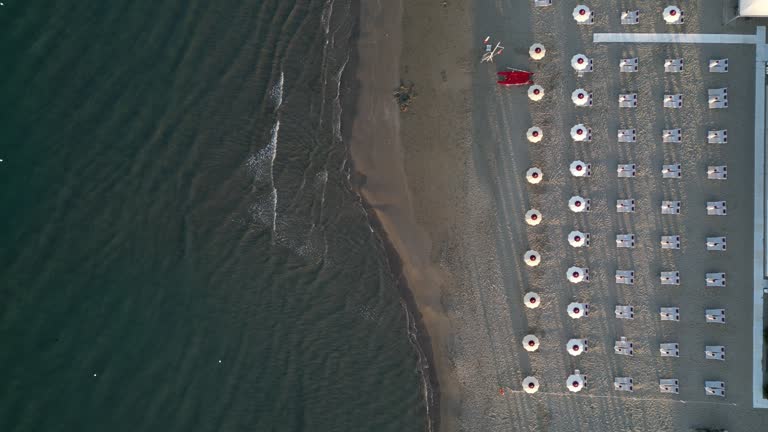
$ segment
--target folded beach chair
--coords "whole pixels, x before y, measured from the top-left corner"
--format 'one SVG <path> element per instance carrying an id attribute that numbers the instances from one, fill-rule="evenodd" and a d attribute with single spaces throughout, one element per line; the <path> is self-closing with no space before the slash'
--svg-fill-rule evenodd
<path id="1" fill-rule="evenodd" d="M 679 343 L 660 343 L 660 353 L 661 357 L 679 357 Z"/>

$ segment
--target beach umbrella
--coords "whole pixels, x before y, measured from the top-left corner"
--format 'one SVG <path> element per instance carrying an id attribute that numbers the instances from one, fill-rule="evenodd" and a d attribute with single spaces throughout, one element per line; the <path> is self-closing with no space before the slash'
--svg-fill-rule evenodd
<path id="1" fill-rule="evenodd" d="M 540 223 L 542 219 L 542 215 L 539 211 L 535 209 L 531 209 L 526 213 L 525 218 L 527 224 L 531 226 L 535 226 L 539 224 Z"/>
<path id="2" fill-rule="evenodd" d="M 586 315 L 588 307 L 588 305 L 575 302 L 573 302 L 568 305 L 567 310 L 569 316 L 574 319 L 578 319 Z"/>
<path id="3" fill-rule="evenodd" d="M 523 339 L 523 346 L 527 351 L 532 352 L 538 350 L 540 342 L 539 341 L 538 337 L 532 334 L 528 334 L 530 335 L 526 335 Z"/>
<path id="4" fill-rule="evenodd" d="M 586 351 L 586 345 L 583 339 L 570 339 L 567 344 L 566 348 L 568 353 L 572 356 L 578 356 L 582 354 L 582 353 Z"/>
<path id="5" fill-rule="evenodd" d="M 573 374 L 568 377 L 567 382 L 567 386 L 569 391 L 574 392 L 578 392 L 582 390 L 585 386 L 585 381 L 584 376 L 580 374 L 578 370 L 575 370 Z"/>
<path id="6" fill-rule="evenodd" d="M 676 6 L 667 6 L 663 11 L 663 18 L 665 22 L 670 23 L 679 23 L 682 18 L 682 11 Z"/>
<path id="7" fill-rule="evenodd" d="M 589 104 L 589 94 L 583 89 L 580 88 L 575 90 L 572 94 L 572 100 L 575 105 L 580 106 L 585 106 Z"/>
<path id="8" fill-rule="evenodd" d="M 586 269 L 580 267 L 572 266 L 567 271 L 567 278 L 570 282 L 575 283 L 579 283 L 585 280 L 586 274 Z"/>
<path id="9" fill-rule="evenodd" d="M 534 309 L 539 307 L 541 303 L 540 297 L 537 293 L 533 292 L 528 292 L 524 297 L 524 302 L 525 306 L 531 309 Z"/>
<path id="10" fill-rule="evenodd" d="M 529 183 L 534 184 L 538 184 L 543 178 L 543 174 L 542 172 L 539 168 L 533 167 L 526 172 L 526 178 Z"/>
<path id="11" fill-rule="evenodd" d="M 522 387 L 525 392 L 531 394 L 537 392 L 539 388 L 539 384 L 538 379 L 532 376 L 527 376 L 522 382 Z"/>
<path id="12" fill-rule="evenodd" d="M 578 177 L 584 177 L 588 175 L 588 164 L 587 164 L 580 160 L 575 160 L 570 165 L 570 171 L 573 176 Z"/>
<path id="13" fill-rule="evenodd" d="M 568 205 L 571 211 L 576 212 L 581 212 L 585 211 L 587 207 L 586 201 L 587 200 L 579 196 L 574 196 L 570 198 Z"/>
<path id="14" fill-rule="evenodd" d="M 587 127 L 582 124 L 577 124 L 572 127 L 570 134 L 574 141 L 585 141 L 588 137 L 589 132 Z"/>
<path id="15" fill-rule="evenodd" d="M 568 237 L 568 241 L 571 246 L 576 247 L 581 247 L 585 245 L 587 236 L 586 234 L 579 231 L 571 231 Z"/>
<path id="16" fill-rule="evenodd" d="M 542 99 L 544 95 L 544 90 L 542 86 L 538 85 L 533 85 L 529 87 L 528 92 L 528 98 L 534 101 L 538 101 Z"/>
<path id="17" fill-rule="evenodd" d="M 577 71 L 582 71 L 586 70 L 589 65 L 589 59 L 585 55 L 581 54 L 577 54 L 572 57 L 571 64 L 573 68 Z"/>
<path id="18" fill-rule="evenodd" d="M 534 60 L 539 60 L 543 59 L 546 53 L 546 49 L 545 48 L 542 44 L 538 43 L 533 43 L 529 49 L 529 53 L 530 57 Z"/>
<path id="19" fill-rule="evenodd" d="M 540 255 L 537 251 L 533 250 L 529 250 L 525 253 L 524 258 L 524 260 L 527 265 L 533 267 L 538 266 L 541 260 L 541 256 Z"/>
<path id="20" fill-rule="evenodd" d="M 573 12 L 573 16 L 576 21 L 582 23 L 589 21 L 591 15 L 591 11 L 587 6 L 583 5 L 577 5 Z"/>
<path id="21" fill-rule="evenodd" d="M 534 126 L 530 128 L 527 131 L 526 135 L 528 140 L 533 143 L 537 143 L 540 142 L 543 137 L 543 131 L 538 127 Z"/>

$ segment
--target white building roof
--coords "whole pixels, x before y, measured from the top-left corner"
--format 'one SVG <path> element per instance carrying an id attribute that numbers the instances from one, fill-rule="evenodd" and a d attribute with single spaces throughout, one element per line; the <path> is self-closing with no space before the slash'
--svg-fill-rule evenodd
<path id="1" fill-rule="evenodd" d="M 764 0 L 739 0 L 739 15 L 746 17 L 768 17 L 768 3 Z"/>

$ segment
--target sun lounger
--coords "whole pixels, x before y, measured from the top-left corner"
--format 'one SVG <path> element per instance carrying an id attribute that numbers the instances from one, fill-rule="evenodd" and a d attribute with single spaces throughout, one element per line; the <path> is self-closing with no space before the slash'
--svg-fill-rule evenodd
<path id="1" fill-rule="evenodd" d="M 679 357 L 679 343 L 660 343 L 660 353 L 661 357 Z"/>
<path id="2" fill-rule="evenodd" d="M 679 272 L 677 271 L 662 271 L 660 274 L 660 280 L 662 285 L 679 285 L 680 281 Z"/>
<path id="3" fill-rule="evenodd" d="M 663 106 L 666 108 L 672 108 L 677 109 L 682 107 L 683 99 L 682 94 L 665 94 L 663 98 Z"/>
<path id="4" fill-rule="evenodd" d="M 636 164 L 619 164 L 617 167 L 617 173 L 619 178 L 631 178 L 635 177 L 636 173 Z"/>
<path id="5" fill-rule="evenodd" d="M 636 129 L 618 129 L 618 141 L 621 143 L 633 143 L 637 141 L 636 133 Z"/>
<path id="6" fill-rule="evenodd" d="M 534 0 L 534 6 L 539 7 L 551 6 L 552 4 L 552 0 Z"/>
<path id="7" fill-rule="evenodd" d="M 617 270 L 615 276 L 615 280 L 617 284 L 621 284 L 632 285 L 634 284 L 634 271 L 628 270 Z"/>
<path id="8" fill-rule="evenodd" d="M 721 166 L 708 166 L 707 171 L 707 175 L 708 179 L 712 179 L 723 180 L 727 179 L 727 168 L 726 164 Z"/>
<path id="9" fill-rule="evenodd" d="M 672 378 L 670 379 L 660 379 L 659 384 L 660 392 L 662 393 L 679 394 L 679 380 Z"/>
<path id="10" fill-rule="evenodd" d="M 624 58 L 620 60 L 620 72 L 627 73 L 633 73 L 638 71 L 638 58 Z"/>
<path id="11" fill-rule="evenodd" d="M 614 349 L 615 353 L 621 355 L 633 356 L 633 344 L 628 341 L 626 337 L 621 337 L 620 340 L 615 342 Z"/>
<path id="12" fill-rule="evenodd" d="M 616 240 L 617 248 L 635 248 L 635 238 L 634 234 L 616 234 Z"/>
<path id="13" fill-rule="evenodd" d="M 661 206 L 661 214 L 666 214 L 671 215 L 680 214 L 681 210 L 681 201 L 662 201 Z"/>
<path id="14" fill-rule="evenodd" d="M 712 360 L 716 360 L 725 361 L 725 346 L 705 346 L 705 359 Z"/>
<path id="15" fill-rule="evenodd" d="M 633 379 L 630 377 L 616 377 L 614 381 L 614 389 L 618 391 L 622 391 L 633 392 Z"/>
<path id="16" fill-rule="evenodd" d="M 728 72 L 728 61 L 727 57 L 722 59 L 709 59 L 709 72 L 716 73 L 724 73 Z"/>
<path id="17" fill-rule="evenodd" d="M 705 394 L 708 396 L 712 396 L 725 397 L 725 385 L 723 381 L 705 381 Z"/>
<path id="18" fill-rule="evenodd" d="M 727 246 L 726 241 L 726 237 L 707 237 L 706 242 L 708 252 L 709 251 L 725 251 Z"/>
<path id="19" fill-rule="evenodd" d="M 616 208 L 618 213 L 633 213 L 635 210 L 635 199 L 619 199 L 616 203 Z"/>
<path id="20" fill-rule="evenodd" d="M 626 10 L 621 13 L 621 25 L 635 25 L 639 23 L 639 10 Z"/>
<path id="21" fill-rule="evenodd" d="M 726 287 L 726 273 L 721 272 L 719 273 L 706 273 L 705 280 L 707 287 Z"/>
<path id="22" fill-rule="evenodd" d="M 723 144 L 727 143 L 727 128 L 722 130 L 708 130 L 707 137 L 708 143 L 713 144 Z"/>
<path id="23" fill-rule="evenodd" d="M 629 93 L 625 94 L 619 94 L 619 108 L 637 108 L 637 93 Z"/>
<path id="24" fill-rule="evenodd" d="M 722 109 L 728 107 L 728 99 L 727 88 L 720 88 L 716 89 L 708 89 L 708 104 L 710 109 Z"/>
<path id="25" fill-rule="evenodd" d="M 708 201 L 706 206 L 707 214 L 710 215 L 714 215 L 723 216 L 727 215 L 727 208 L 726 201 Z"/>
<path id="26" fill-rule="evenodd" d="M 716 323 L 725 324 L 725 309 L 706 309 L 705 314 L 705 318 L 707 323 Z"/>
<path id="27" fill-rule="evenodd" d="M 676 58 L 674 59 L 665 59 L 664 65 L 664 69 L 666 73 L 679 73 L 683 71 L 684 62 L 682 58 Z"/>
<path id="28" fill-rule="evenodd" d="M 662 143 L 678 143 L 682 142 L 682 132 L 680 128 L 675 128 L 673 129 L 664 129 L 662 132 Z"/>
<path id="29" fill-rule="evenodd" d="M 662 321 L 679 321 L 680 317 L 679 308 L 677 307 L 660 307 L 660 316 Z"/>
<path id="30" fill-rule="evenodd" d="M 670 235 L 668 236 L 661 236 L 661 241 L 660 241 L 662 249 L 680 249 L 680 235 Z"/>
<path id="31" fill-rule="evenodd" d="M 630 320 L 634 319 L 634 307 L 629 305 L 617 305 L 615 308 L 615 317 L 619 319 L 626 319 Z"/>
<path id="32" fill-rule="evenodd" d="M 682 176 L 681 168 L 681 164 L 667 164 L 662 166 L 662 178 L 681 178 Z"/>

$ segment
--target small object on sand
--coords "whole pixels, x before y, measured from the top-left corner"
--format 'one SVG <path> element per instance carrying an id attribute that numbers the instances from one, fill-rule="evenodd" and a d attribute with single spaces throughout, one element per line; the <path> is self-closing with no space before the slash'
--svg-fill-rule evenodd
<path id="1" fill-rule="evenodd" d="M 397 102 L 401 112 L 405 112 L 407 111 L 412 100 L 416 95 L 413 83 L 409 86 L 408 86 L 401 82 L 401 84 L 397 90 L 393 94 Z"/>

